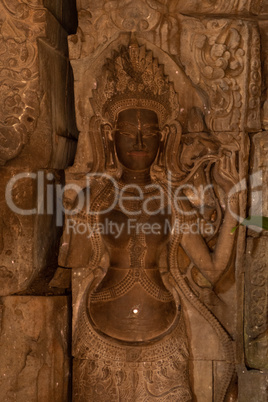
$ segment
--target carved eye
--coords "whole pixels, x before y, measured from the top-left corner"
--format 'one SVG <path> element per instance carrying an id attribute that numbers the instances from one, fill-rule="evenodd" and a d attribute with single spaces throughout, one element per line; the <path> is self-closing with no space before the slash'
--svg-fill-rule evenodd
<path id="1" fill-rule="evenodd" d="M 156 130 L 149 129 L 145 130 L 142 133 L 143 137 L 154 137 L 160 135 L 160 131 Z"/>
<path id="2" fill-rule="evenodd" d="M 134 138 L 137 136 L 137 133 L 133 132 L 121 131 L 119 130 L 118 132 L 122 135 L 123 135 Z"/>

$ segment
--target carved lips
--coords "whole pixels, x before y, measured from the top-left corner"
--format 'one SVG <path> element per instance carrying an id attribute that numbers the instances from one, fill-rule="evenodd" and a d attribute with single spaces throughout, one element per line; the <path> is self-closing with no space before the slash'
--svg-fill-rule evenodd
<path id="1" fill-rule="evenodd" d="M 128 155 L 135 157 L 147 157 L 149 156 L 149 152 L 145 151 L 129 151 L 131 152 L 127 152 L 127 156 Z"/>

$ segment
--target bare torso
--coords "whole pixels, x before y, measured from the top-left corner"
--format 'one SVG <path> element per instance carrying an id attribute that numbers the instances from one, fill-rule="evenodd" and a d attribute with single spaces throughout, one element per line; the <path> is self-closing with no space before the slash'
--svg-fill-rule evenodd
<path id="1" fill-rule="evenodd" d="M 164 210 L 155 215 L 128 216 L 116 209 L 99 217 L 99 221 L 109 232 L 102 235 L 104 243 L 110 256 L 110 266 L 105 277 L 97 288 L 91 294 L 89 298 L 89 314 L 96 329 L 107 335 L 120 340 L 130 342 L 145 342 L 164 335 L 172 326 L 176 318 L 176 305 L 171 293 L 165 288 L 159 269 L 160 256 L 169 241 L 169 234 L 167 230 L 167 223 L 171 218 Z"/>

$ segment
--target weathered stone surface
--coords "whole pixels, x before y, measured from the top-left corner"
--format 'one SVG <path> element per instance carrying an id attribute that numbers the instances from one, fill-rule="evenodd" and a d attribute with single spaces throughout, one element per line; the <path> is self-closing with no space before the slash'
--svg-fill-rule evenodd
<path id="1" fill-rule="evenodd" d="M 77 59 L 81 57 L 86 57 L 90 54 L 104 50 L 111 41 L 113 41 L 120 32 L 136 32 L 140 35 L 169 53 L 178 54 L 179 34 L 179 29 L 177 9 L 177 0 L 171 0 L 167 2 L 159 1 L 136 0 L 135 6 L 131 0 L 122 1 L 118 0 L 114 1 L 106 0 L 99 2 L 89 0 L 77 2 L 78 20 L 78 29 L 76 35 L 69 37 L 70 59 Z"/>
<path id="2" fill-rule="evenodd" d="M 77 25 L 77 21 L 76 2 L 73 0 L 62 0 L 58 1 L 50 0 L 42 0 L 44 7 L 48 9 L 56 18 L 66 30 L 69 34 L 73 33 L 76 31 Z"/>
<path id="3" fill-rule="evenodd" d="M 268 337 L 267 333 L 268 327 L 268 241 L 267 232 L 253 226 L 247 233 L 252 236 L 247 239 L 246 267 L 245 276 L 245 343 L 246 363 L 248 367 L 258 369 L 268 369 Z M 264 131 L 253 135 L 252 142 L 251 174 L 249 199 L 250 209 L 249 214 L 252 216 L 268 216 L 268 190 L 266 185 L 268 178 L 268 161 L 267 157 L 268 145 L 268 132 Z"/>
<path id="4" fill-rule="evenodd" d="M 267 156 L 268 152 L 268 131 L 263 131 L 253 135 L 252 142 L 251 165 L 250 173 L 249 200 L 249 204 L 250 208 L 249 215 L 254 216 L 268 216 L 268 187 L 264 184 L 268 182 L 268 160 Z M 250 232 L 251 236 L 255 233 Z"/>
<path id="5" fill-rule="evenodd" d="M 80 133 L 75 165 L 66 171 L 66 182 L 79 184 L 83 188 L 90 186 L 85 176 L 89 172 L 108 172 L 122 178 L 114 146 L 115 119 L 110 120 L 109 113 L 102 114 L 104 102 L 115 101 L 118 94 L 126 96 L 125 89 L 147 93 L 153 74 L 155 97 L 162 95 L 168 77 L 177 95 L 172 102 L 174 108 L 178 104 L 178 114 L 161 132 L 161 141 L 155 174 L 162 184 L 166 183 L 165 170 L 176 170 L 175 180 L 196 186 L 213 182 L 215 191 L 205 198 L 201 221 L 210 220 L 216 231 L 215 237 L 204 236 L 202 248 L 192 237 L 193 251 L 183 255 L 179 252 L 167 262 L 170 250 L 150 268 L 161 270 L 161 275 L 145 286 L 144 279 L 143 253 L 153 249 L 152 242 L 133 236 L 129 246 L 116 242 L 109 246 L 95 233 L 81 241 L 64 233 L 58 269 L 54 277 L 59 232 L 53 214 L 22 215 L 9 209 L 3 194 L 0 198 L 0 295 L 23 293 L 55 294 L 69 287 L 72 268 L 74 383 L 74 401 L 89 401 L 93 385 L 100 400 L 108 400 L 123 383 L 123 399 L 148 400 L 144 384 L 156 395 L 152 400 L 162 401 L 161 391 L 167 390 L 172 400 L 189 401 L 189 382 L 197 402 L 236 401 L 235 380 L 227 398 L 225 394 L 234 372 L 234 351 L 236 345 L 238 363 L 257 370 L 239 372 L 239 402 L 264 402 L 267 398 L 267 377 L 260 371 L 268 369 L 267 317 L 268 313 L 267 234 L 248 230 L 246 264 L 244 260 L 244 232 L 241 228 L 230 238 L 230 232 L 235 223 L 226 226 L 226 192 L 218 183 L 223 178 L 213 174 L 222 170 L 232 183 L 247 178 L 249 149 L 251 144 L 250 190 L 248 210 L 245 192 L 240 196 L 240 218 L 247 214 L 268 216 L 267 191 L 267 132 L 258 132 L 268 128 L 267 75 L 267 33 L 268 3 L 264 0 L 98 0 L 77 0 L 78 30 L 75 3 L 71 0 L 3 0 L 1 5 L 0 50 L 0 83 L 2 96 L 0 102 L 0 164 L 4 165 L 0 188 L 4 190 L 10 177 L 29 168 L 29 175 L 40 169 L 64 169 L 72 163 L 77 141 L 76 122 Z M 10 351 L 0 364 L 0 399 L 4 401 L 67 401 L 68 357 L 66 327 L 70 329 L 65 298 L 3 297 L 3 329 L 0 348 Z M 114 333 L 106 334 L 109 318 L 92 323 L 96 317 L 106 314 L 103 306 L 91 316 L 91 308 L 98 297 L 110 297 L 109 303 L 117 303 L 115 324 L 124 320 L 124 302 L 117 302 L 122 291 L 126 301 L 136 285 L 142 287 L 134 299 L 153 297 L 162 303 L 161 293 L 157 287 L 167 283 L 176 301 L 176 311 L 182 311 L 185 323 L 168 333 L 162 332 L 156 352 L 148 351 L 146 343 L 130 348 L 120 343 Z M 14 188 L 14 201 L 18 208 L 38 208 L 52 209 L 54 198 L 47 203 L 47 193 L 40 195 L 33 179 L 23 177 Z M 213 255 L 220 243 L 222 261 L 227 257 L 224 267 L 208 263 L 202 270 L 203 246 Z M 116 264 L 110 262 L 111 255 L 126 268 L 129 261 L 135 267 L 135 284 L 130 270 L 126 281 Z M 132 32 L 132 64 L 120 53 L 130 42 Z M 105 189 L 95 204 L 97 208 L 109 199 L 112 191 Z M 72 92 L 73 80 L 68 59 L 67 40 L 68 33 L 70 58 L 74 72 L 75 106 Z M 66 204 L 72 205 L 77 193 L 71 190 L 66 195 Z M 191 200 L 191 190 L 186 193 L 191 208 L 199 208 L 198 200 Z M 55 171 L 56 180 L 47 180 L 54 187 L 64 179 Z M 174 372 L 177 377 L 175 385 L 178 398 L 171 395 Z M 93 222 L 81 212 L 78 224 Z M 165 361 L 153 360 L 164 351 L 169 351 Z M 160 326 L 172 309 L 157 317 Z M 93 180 L 97 194 L 104 183 Z M 163 282 L 165 268 L 170 268 L 171 276 Z M 134 336 L 126 324 L 127 342 Z M 102 67 L 110 65 L 108 81 Z M 103 89 L 96 105 L 96 94 L 103 83 Z M 178 386 L 178 377 L 183 378 L 181 396 Z M 97 288 L 97 284 L 107 288 L 103 295 Z M 110 288 L 121 274 L 122 281 Z M 230 201 L 237 208 L 237 196 Z M 180 342 L 175 354 L 172 348 Z M 153 315 L 158 309 L 149 309 Z M 252 140 L 249 145 L 247 131 Z M 134 126 L 140 130 L 140 122 Z"/>
<path id="6" fill-rule="evenodd" d="M 267 20 L 268 14 L 268 4 L 267 0 L 263 0 L 260 5 L 260 15 L 264 15 Z M 257 5 L 259 5 L 259 4 L 258 0 L 256 2 Z"/>
<path id="7" fill-rule="evenodd" d="M 206 19 L 200 20 L 192 18 L 186 18 L 181 21 L 182 30 L 180 38 L 181 46 L 180 60 L 185 67 L 186 73 L 197 86 L 207 94 L 205 117 L 208 128 L 214 131 L 237 131 L 245 129 L 255 130 L 260 128 L 260 87 L 261 83 L 260 62 L 260 41 L 258 29 L 255 23 L 234 19 Z"/>
<path id="8" fill-rule="evenodd" d="M 71 77 L 67 53 L 67 33 L 51 13 L 37 2 L 23 2 L 19 0 L 9 2 L 3 1 L 0 7 L 2 22 L 0 32 L 1 47 L 0 56 L 1 104 L 1 112 L 0 165 L 4 164 L 9 160 L 8 165 L 41 168 L 52 167 L 63 168 L 71 162 L 75 148 L 75 141 L 69 139 L 77 134 L 71 104 L 72 92 L 67 89 L 71 87 Z M 64 158 L 61 154 L 57 161 L 58 143 L 59 141 L 60 153 L 64 149 L 65 153 Z M 65 140 L 65 150 L 62 145 L 59 136 L 70 137 Z M 65 98 L 67 90 L 70 94 Z"/>
<path id="9" fill-rule="evenodd" d="M 267 12 L 266 9 L 265 1 L 261 0 L 242 0 L 238 1 L 234 0 L 227 1 L 215 0 L 214 1 L 208 0 L 186 0 L 188 1 L 179 0 L 178 4 L 178 8 L 179 12 L 183 13 L 200 14 L 219 14 L 224 15 L 235 14 L 247 17 L 251 15 L 255 15 L 260 14 Z"/>
<path id="10" fill-rule="evenodd" d="M 268 386 L 268 377 L 266 373 L 252 370 L 250 371 L 245 370 L 241 370 L 238 377 L 239 393 L 238 398 L 238 402 L 267 402 Z"/>
<path id="11" fill-rule="evenodd" d="M 57 253 L 58 241 L 61 231 L 56 225 L 55 204 L 55 185 L 59 183 L 62 179 L 61 174 L 49 171 L 30 172 L 27 170 L 13 170 L 2 168 L 1 172 L 0 185 L 2 189 L 0 200 L 1 205 L 0 220 L 0 256 L 1 260 L 0 273 L 0 295 L 3 296 L 19 292 L 30 291 L 29 287 L 37 280 L 39 281 L 38 289 L 38 293 L 44 294 L 48 290 L 47 285 L 49 280 L 57 266 L 57 261 L 56 257 Z M 48 184 L 53 187 L 53 192 L 47 189 Z M 11 180 L 16 179 L 16 175 L 20 175 L 16 181 L 12 184 Z M 53 178 L 52 180 L 47 180 L 48 177 Z"/>
<path id="12" fill-rule="evenodd" d="M 21 401 L 34 402 L 38 401 L 43 402 L 59 402 L 68 401 L 70 366 L 69 346 L 70 324 L 67 297 L 44 297 L 12 296 L 3 298 L 1 303 L 2 313 L 2 322 L 0 338 L 0 351 L 1 355 L 0 366 L 0 399 L 4 402 Z"/>
<path id="13" fill-rule="evenodd" d="M 268 94 L 267 90 L 268 86 L 268 51 L 267 47 L 268 39 L 268 23 L 267 18 L 266 20 L 262 20 L 258 21 L 259 30 L 260 30 L 261 45 L 262 75 L 263 79 L 261 80 L 263 81 L 262 86 L 262 98 L 263 102 L 261 112 L 261 121 L 262 127 L 265 131 L 266 130 L 268 129 Z"/>
<path id="14" fill-rule="evenodd" d="M 206 361 L 198 360 L 193 362 L 194 381 L 193 383 L 194 393 L 198 401 L 199 402 L 205 402 L 212 401 L 213 393 L 213 372 L 212 368 L 213 362 L 205 360 Z"/>
<path id="15" fill-rule="evenodd" d="M 258 369 L 268 369 L 268 336 L 267 332 L 268 328 L 268 237 L 264 236 L 258 238 L 247 238 L 246 269 L 245 278 L 245 341 L 246 361 L 247 367 Z"/>

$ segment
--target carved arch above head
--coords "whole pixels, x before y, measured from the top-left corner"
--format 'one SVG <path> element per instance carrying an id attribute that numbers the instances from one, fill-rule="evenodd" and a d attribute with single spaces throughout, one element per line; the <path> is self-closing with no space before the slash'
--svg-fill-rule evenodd
<path id="1" fill-rule="evenodd" d="M 90 54 L 85 59 L 73 60 L 72 65 L 74 71 L 77 124 L 80 131 L 88 130 L 90 118 L 97 113 L 92 106 L 93 93 L 103 84 L 102 80 L 104 79 L 103 73 L 108 62 L 111 65 L 117 57 L 121 57 L 122 50 L 128 47 L 130 39 L 130 33 L 123 32 L 114 40 L 100 53 L 93 58 Z M 162 79 L 168 76 L 168 81 L 172 83 L 175 93 L 177 94 L 179 106 L 177 117 L 181 124 L 184 132 L 188 132 L 187 122 L 190 112 L 194 107 L 200 109 L 203 115 L 207 107 L 207 102 L 203 92 L 193 85 L 192 80 L 186 75 L 179 63 L 157 46 L 137 35 L 137 41 L 142 53 L 153 60 L 151 61 L 158 69 L 163 71 Z M 159 81 L 161 73 L 158 73 Z M 155 93 L 156 99 L 159 94 Z M 102 114 L 98 112 L 99 117 Z"/>
<path id="2" fill-rule="evenodd" d="M 86 57 L 89 54 L 96 54 L 100 48 L 109 44 L 118 33 L 123 32 L 136 32 L 148 39 L 150 37 L 152 42 L 171 54 L 178 54 L 179 32 L 179 28 L 177 6 L 178 0 L 136 0 L 134 3 L 133 0 L 102 0 L 98 1 L 92 0 L 77 1 L 78 18 L 79 26 L 76 35 L 69 36 L 69 47 L 71 59 L 78 59 Z"/>

